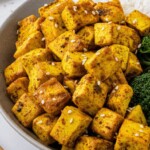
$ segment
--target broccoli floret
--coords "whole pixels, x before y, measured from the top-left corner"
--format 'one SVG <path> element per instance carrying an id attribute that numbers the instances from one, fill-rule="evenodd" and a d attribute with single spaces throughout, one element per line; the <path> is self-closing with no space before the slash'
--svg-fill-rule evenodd
<path id="1" fill-rule="evenodd" d="M 136 106 L 134 105 L 140 104 L 142 107 L 143 111 L 145 115 L 149 126 L 150 126 L 150 70 L 146 73 L 144 73 L 139 76 L 135 77 L 130 83 L 131 87 L 133 88 L 134 94 L 131 101 L 131 106 Z"/>

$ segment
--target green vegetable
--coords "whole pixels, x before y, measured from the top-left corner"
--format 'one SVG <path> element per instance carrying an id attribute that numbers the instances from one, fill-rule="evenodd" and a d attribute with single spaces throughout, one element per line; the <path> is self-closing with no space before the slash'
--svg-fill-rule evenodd
<path id="1" fill-rule="evenodd" d="M 138 57 L 144 69 L 148 67 L 149 69 L 150 67 L 150 36 L 146 36 L 142 39 L 142 43 L 140 49 L 138 51 Z"/>
<path id="2" fill-rule="evenodd" d="M 130 105 L 132 106 L 136 106 L 134 105 L 140 104 L 142 107 L 143 111 L 145 115 L 149 126 L 150 126 L 150 70 L 149 72 L 141 74 L 141 75 L 134 78 L 130 83 L 131 87 L 133 88 L 134 94 Z"/>

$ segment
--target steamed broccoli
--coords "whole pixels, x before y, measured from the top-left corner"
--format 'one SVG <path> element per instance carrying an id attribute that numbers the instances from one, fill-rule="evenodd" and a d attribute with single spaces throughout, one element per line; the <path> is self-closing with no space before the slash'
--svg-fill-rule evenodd
<path id="1" fill-rule="evenodd" d="M 150 126 L 150 70 L 146 73 L 144 73 L 139 76 L 135 77 L 131 82 L 130 84 L 133 89 L 134 93 L 132 100 L 130 105 L 133 106 L 138 105 L 136 104 L 140 104 L 142 107 L 143 111 L 145 115 L 149 126 Z"/>

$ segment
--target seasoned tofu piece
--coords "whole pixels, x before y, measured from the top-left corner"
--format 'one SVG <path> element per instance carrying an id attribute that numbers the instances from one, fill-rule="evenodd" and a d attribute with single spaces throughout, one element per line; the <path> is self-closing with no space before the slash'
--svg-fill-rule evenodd
<path id="1" fill-rule="evenodd" d="M 119 59 L 115 57 L 113 53 L 109 47 L 105 47 L 99 50 L 93 55 L 92 56 L 92 57 L 87 60 L 85 64 L 85 68 L 87 71 L 89 73 L 93 75 L 99 79 L 100 81 L 104 81 L 105 80 L 112 75 L 119 69 L 120 65 Z"/>
<path id="2" fill-rule="evenodd" d="M 95 54 L 92 52 L 84 52 L 86 53 L 78 52 L 69 52 L 68 50 L 64 56 L 63 60 L 62 61 L 62 65 L 63 69 L 69 78 L 70 77 L 81 77 L 86 74 L 86 71 L 84 67 L 85 62 Z"/>
<path id="3" fill-rule="evenodd" d="M 97 113 L 98 110 L 102 108 L 106 100 L 108 89 L 107 85 L 98 80 L 93 76 L 89 74 L 85 74 L 87 75 L 83 76 L 79 82 L 73 95 L 72 101 L 73 101 L 75 105 L 76 105 L 83 111 L 93 116 Z"/>
<path id="4" fill-rule="evenodd" d="M 17 118 L 21 123 L 23 126 L 27 127 L 31 127 L 32 123 L 33 120 L 43 112 L 43 110 L 39 105 L 36 99 L 31 95 L 27 93 L 24 93 L 18 100 L 14 106 L 13 105 L 12 111 Z"/>
<path id="5" fill-rule="evenodd" d="M 56 123 L 58 118 L 50 115 L 51 114 L 45 113 L 37 117 L 33 120 L 32 128 L 34 132 L 40 139 L 44 144 L 48 145 L 54 143 L 55 141 L 50 135 L 50 133 L 52 129 Z"/>
<path id="6" fill-rule="evenodd" d="M 119 68 L 118 71 L 117 70 L 114 74 L 104 81 L 108 86 L 109 88 L 109 93 L 114 87 L 115 89 L 116 85 L 121 84 L 128 84 L 128 83 L 123 72 L 121 68 Z"/>
<path id="7" fill-rule="evenodd" d="M 59 36 L 53 41 L 48 45 L 50 46 L 48 46 L 50 50 L 51 50 L 53 54 L 57 56 L 60 60 L 62 60 L 66 52 L 69 51 L 74 52 L 87 50 L 87 46 L 85 41 L 78 35 L 77 35 L 72 31 L 67 31 L 65 32 Z"/>
<path id="8" fill-rule="evenodd" d="M 117 6 L 113 4 L 115 3 L 111 2 L 103 3 L 105 2 L 99 2 L 95 7 L 95 8 L 99 13 L 100 20 L 103 22 L 107 22 L 120 23 L 125 20 L 125 18 L 123 10 L 121 6 L 122 5 L 117 5 Z"/>
<path id="9" fill-rule="evenodd" d="M 46 47 L 48 47 L 49 43 L 52 41 L 64 32 L 66 31 L 66 30 L 62 21 L 61 16 L 60 14 L 55 14 L 57 15 L 50 16 L 46 18 L 44 22 L 42 22 L 41 27 L 42 32 L 44 35 L 46 43 Z"/>
<path id="10" fill-rule="evenodd" d="M 119 84 L 121 85 L 117 85 L 113 90 L 110 95 L 108 100 L 107 103 L 108 108 L 109 108 L 114 111 L 123 116 L 124 117 L 126 113 L 129 103 L 130 102 L 133 95 L 133 91 L 131 87 L 127 84 Z"/>
<path id="11" fill-rule="evenodd" d="M 61 115 L 58 120 L 57 122 L 50 133 L 51 136 L 57 141 L 61 144 L 69 147 L 73 147 L 77 138 L 83 134 L 86 130 L 90 124 L 92 120 L 92 118 L 78 109 L 72 106 L 66 106 L 62 111 Z"/>
<path id="12" fill-rule="evenodd" d="M 131 108 L 129 108 L 129 113 L 127 114 L 126 119 L 139 123 L 145 125 L 147 125 L 147 122 L 144 114 L 140 105 L 136 105 L 135 107 Z"/>
<path id="13" fill-rule="evenodd" d="M 94 27 L 92 26 L 86 26 L 80 30 L 77 34 L 81 36 L 84 41 L 85 41 L 88 46 L 88 49 L 93 49 L 95 47 L 94 40 Z"/>
<path id="14" fill-rule="evenodd" d="M 127 47 L 122 45 L 116 44 L 114 44 L 110 46 L 111 49 L 116 57 L 120 59 L 118 60 L 121 60 L 121 68 L 124 72 L 125 71 L 127 66 L 128 60 L 130 49 Z"/>
<path id="15" fill-rule="evenodd" d="M 68 101 L 69 101 L 70 97 L 70 95 L 68 91 L 58 82 L 56 78 L 52 78 L 50 79 L 41 85 L 34 94 L 36 98 L 39 102 L 42 108 L 48 113 L 52 115 L 58 115 L 65 106 Z"/>
<path id="16" fill-rule="evenodd" d="M 92 125 L 92 130 L 103 138 L 107 140 L 113 141 L 115 136 L 123 121 L 123 117 L 115 112 L 112 111 L 106 108 L 103 108 L 99 110 L 93 120 Z"/>
<path id="17" fill-rule="evenodd" d="M 7 88 L 7 93 L 13 102 L 16 103 L 16 102 L 23 94 L 28 92 L 28 87 L 29 81 L 27 77 L 22 77 L 15 80 L 15 81 L 10 84 Z"/>
<path id="18" fill-rule="evenodd" d="M 99 138 L 90 136 L 86 136 L 85 134 L 85 136 L 81 136 L 77 142 L 75 146 L 75 150 L 113 150 L 113 143 L 109 141 Z"/>
<path id="19" fill-rule="evenodd" d="M 139 75 L 143 72 L 143 70 L 141 66 L 140 62 L 135 54 L 134 54 L 130 52 L 129 55 L 128 63 L 125 73 L 126 77 L 129 78 L 129 79 Z"/>
<path id="20" fill-rule="evenodd" d="M 72 6 L 74 4 L 72 0 L 66 0 L 68 1 L 64 0 L 54 0 L 56 1 L 49 3 L 51 4 L 44 4 L 44 6 L 40 7 L 38 11 L 41 17 L 47 18 L 48 17 L 54 14 L 61 14 L 65 7 L 69 5 L 70 6 L 71 5 Z"/>
<path id="21" fill-rule="evenodd" d="M 25 69 L 24 69 L 20 58 L 17 59 L 7 67 L 4 71 L 4 75 L 6 80 L 6 84 L 8 85 L 14 81 L 18 78 L 22 77 L 26 77 L 27 75 Z"/>
<path id="22" fill-rule="evenodd" d="M 124 121 L 119 131 L 115 145 L 114 150 L 122 150 L 126 149 L 131 150 L 149 150 L 150 138 L 150 128 L 146 126 L 144 126 L 141 124 L 128 120 L 124 120 Z"/>
<path id="23" fill-rule="evenodd" d="M 29 35 L 27 39 L 21 44 L 23 45 L 18 46 L 16 52 L 14 54 L 14 58 L 17 58 L 25 54 L 30 51 L 35 49 L 44 47 L 44 41 L 42 40 L 43 36 L 41 32 L 39 31 L 37 31 Z"/>
<path id="24" fill-rule="evenodd" d="M 29 82 L 29 86 L 28 88 L 29 92 L 33 93 L 40 85 L 48 80 L 52 77 L 58 78 L 56 79 L 61 82 L 62 82 L 63 78 L 64 71 L 63 71 L 62 67 L 61 62 L 49 62 L 43 61 L 45 62 L 38 62 L 38 63 L 34 65 L 33 69 L 29 72 L 28 76 L 30 80 Z"/>
<path id="25" fill-rule="evenodd" d="M 62 13 L 62 18 L 67 29 L 70 30 L 77 30 L 87 25 L 93 24 L 99 21 L 99 16 L 97 12 L 94 8 L 92 4 L 90 3 L 92 2 L 85 2 L 87 3 L 83 3 L 77 4 L 73 6 L 66 6 Z"/>
<path id="26" fill-rule="evenodd" d="M 150 18 L 144 14 L 137 10 L 132 11 L 130 14 L 127 15 L 126 20 L 127 23 L 134 28 L 138 30 L 142 37 L 143 36 L 150 35 Z"/>

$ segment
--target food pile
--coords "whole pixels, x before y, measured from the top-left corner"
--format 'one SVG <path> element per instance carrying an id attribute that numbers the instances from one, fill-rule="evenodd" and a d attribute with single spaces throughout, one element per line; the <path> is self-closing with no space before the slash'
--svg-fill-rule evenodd
<path id="1" fill-rule="evenodd" d="M 150 73 L 144 63 L 149 61 L 150 44 L 150 18 L 137 10 L 132 11 L 129 15 L 125 16 L 119 0 L 112 0 L 108 2 L 103 2 L 95 3 L 91 0 L 79 0 L 76 4 L 71 0 L 58 0 L 54 2 L 43 6 L 38 10 L 40 17 L 31 15 L 18 22 L 19 27 L 17 31 L 18 37 L 16 44 L 16 50 L 14 54 L 15 61 L 6 68 L 4 72 L 7 86 L 7 92 L 14 104 L 12 111 L 22 125 L 32 130 L 39 138 L 43 143 L 52 146 L 61 144 L 61 150 L 95 150 L 121 150 L 125 149 L 132 150 L 149 150 L 150 142 L 150 129 L 147 124 L 150 124 Z"/>

